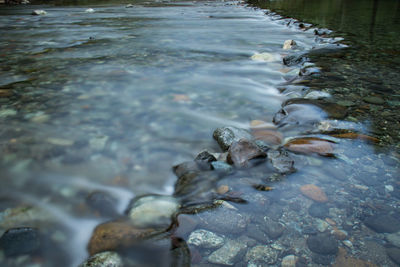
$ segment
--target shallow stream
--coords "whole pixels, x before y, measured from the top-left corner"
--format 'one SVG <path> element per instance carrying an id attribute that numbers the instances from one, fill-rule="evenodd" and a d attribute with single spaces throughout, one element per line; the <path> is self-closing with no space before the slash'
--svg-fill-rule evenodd
<path id="1" fill-rule="evenodd" d="M 1 6 L 0 14 L 0 234 L 17 227 L 33 227 L 41 236 L 31 249 L 9 247 L 0 241 L 0 266 L 77 266 L 89 257 L 88 243 L 96 226 L 104 222 L 124 219 L 130 201 L 135 197 L 150 194 L 176 196 L 179 206 L 172 219 L 173 226 L 153 243 L 143 245 L 135 243 L 135 249 L 149 255 L 157 253 L 165 258 L 137 256 L 129 243 L 102 250 L 117 250 L 126 266 L 180 266 L 306 266 L 371 264 L 366 266 L 398 266 L 400 246 L 400 197 L 398 139 L 399 76 L 390 71 L 385 81 L 366 72 L 362 85 L 385 87 L 382 94 L 351 87 L 358 78 L 343 76 L 334 62 L 355 70 L 346 63 L 354 53 L 354 43 L 347 36 L 288 18 L 236 1 L 136 1 L 128 8 L 125 2 L 87 2 L 83 6 L 60 1 L 53 5 Z M 269 154 L 267 159 L 242 168 L 233 167 L 227 172 L 195 170 L 211 180 L 183 185 L 185 194 L 177 194 L 175 165 L 192 160 L 202 151 L 223 152 L 213 137 L 214 129 L 225 126 L 232 126 L 250 131 L 257 138 L 268 142 L 263 149 L 283 153 L 295 164 L 290 172 L 278 171 Z M 284 64 L 282 59 L 292 55 L 301 55 L 297 63 Z M 296 40 L 296 47 L 282 49 L 285 40 Z M 48 14 L 36 16 L 30 14 L 37 9 L 44 9 Z M 290 143 L 295 137 L 301 140 L 299 148 Z M 399 60 L 396 53 L 392 63 L 385 67 L 389 68 Z M 324 243 L 330 244 L 324 251 L 317 248 Z M 198 241 L 194 241 L 193 233 L 198 233 Z M 164 244 L 171 239 L 172 248 Z"/>

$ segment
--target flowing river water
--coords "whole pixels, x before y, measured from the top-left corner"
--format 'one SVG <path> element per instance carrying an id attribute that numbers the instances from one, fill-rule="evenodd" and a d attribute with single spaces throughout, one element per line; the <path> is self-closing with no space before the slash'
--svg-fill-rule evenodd
<path id="1" fill-rule="evenodd" d="M 92 254 L 108 250 L 117 251 L 126 266 L 327 266 L 398 266 L 400 261 L 399 168 L 398 77 L 391 67 L 399 60 L 395 48 L 384 50 L 390 62 L 378 71 L 361 60 L 351 65 L 352 56 L 358 56 L 351 34 L 338 34 L 236 1 L 136 1 L 128 8 L 124 1 L 96 2 L 82 4 L 58 2 L 51 5 L 4 6 L 0 7 L 0 235 L 0 266 L 78 266 Z M 180 173 L 173 166 L 194 159 L 202 151 L 223 152 L 213 137 L 214 130 L 225 125 L 251 131 L 254 137 L 268 142 L 259 146 L 268 151 L 267 159 L 247 168 L 231 167 L 226 174 L 213 170 L 198 170 L 203 180 L 184 181 L 180 192 L 175 185 Z M 108 232 L 112 240 L 89 241 L 96 226 L 102 223 L 125 220 L 128 206 L 132 199 L 149 194 L 156 198 L 174 195 L 179 207 L 168 220 L 173 226 L 152 241 L 117 243 L 126 235 L 135 235 L 124 221 L 121 235 Z M 150 211 L 139 212 L 140 219 L 165 208 L 156 201 Z M 296 40 L 296 47 L 282 49 L 285 40 Z M 48 14 L 36 16 L 30 14 L 37 9 L 44 9 Z M 281 171 L 288 162 L 295 162 L 290 171 Z M 14 237 L 10 229 L 19 229 L 22 235 Z M 383 93 L 370 93 L 377 87 L 384 88 Z M 283 156 L 272 162 L 275 152 Z M 364 65 L 369 71 L 360 72 Z"/>

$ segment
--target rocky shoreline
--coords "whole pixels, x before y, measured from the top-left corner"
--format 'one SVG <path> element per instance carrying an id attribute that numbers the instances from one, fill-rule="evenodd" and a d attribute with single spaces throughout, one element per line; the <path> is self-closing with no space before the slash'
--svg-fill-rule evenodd
<path id="1" fill-rule="evenodd" d="M 172 196 L 150 194 L 134 198 L 122 215 L 118 212 L 116 200 L 109 194 L 101 191 L 93 192 L 86 197 L 88 208 L 110 220 L 96 226 L 87 245 L 90 256 L 81 266 L 238 266 L 367 266 L 397 266 L 400 262 L 400 221 L 398 200 L 400 196 L 400 187 L 398 183 L 399 158 L 379 154 L 363 155 L 356 158 L 344 148 L 354 143 L 363 146 L 379 143 L 379 139 L 363 132 L 359 124 L 342 121 L 347 115 L 346 105 L 339 105 L 322 91 L 305 91 L 302 85 L 319 76 L 322 71 L 307 59 L 310 54 L 340 53 L 341 45 L 335 44 L 338 40 L 328 37 L 329 31 L 324 29 L 314 29 L 309 25 L 289 19 L 287 25 L 303 30 L 315 30 L 316 40 L 324 43 L 312 51 L 303 51 L 294 40 L 289 40 L 282 46 L 286 54 L 282 62 L 286 67 L 297 66 L 286 75 L 287 83 L 280 85 L 280 91 L 289 98 L 276 113 L 272 121 L 252 120 L 248 129 L 230 126 L 220 127 L 213 132 L 213 137 L 220 147 L 219 151 L 203 150 L 194 159 L 177 165 L 172 168 L 177 178 Z M 41 245 L 46 242 L 41 229 L 34 227 L 10 227 L 0 238 L 0 247 L 4 255 L 0 256 L 0 260 L 29 255 L 36 258 Z M 331 160 L 331 174 L 327 179 L 316 177 L 309 168 L 322 166 L 326 160 Z M 252 60 L 268 61 L 272 56 L 267 53 L 254 54 Z M 16 211 L 11 210 L 9 214 L 2 214 L 3 225 L 10 221 Z M 380 180 L 379 175 L 385 172 L 385 181 Z"/>

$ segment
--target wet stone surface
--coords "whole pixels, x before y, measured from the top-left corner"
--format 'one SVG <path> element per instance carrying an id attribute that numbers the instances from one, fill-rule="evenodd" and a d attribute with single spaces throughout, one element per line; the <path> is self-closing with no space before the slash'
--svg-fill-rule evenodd
<path id="1" fill-rule="evenodd" d="M 386 63 L 378 70 L 359 79 L 352 76 L 353 69 L 347 58 L 353 56 L 354 48 L 342 49 L 347 41 L 326 29 L 315 29 L 313 25 L 248 7 L 241 2 L 180 2 L 112 3 L 106 6 L 46 6 L 47 15 L 30 16 L 31 9 L 6 8 L 0 10 L 0 54 L 4 55 L 0 61 L 1 176 L 0 219 L 0 266 L 121 266 L 122 262 L 128 266 L 321 266 L 398 266 L 399 184 L 398 122 L 396 109 L 399 105 L 393 76 L 381 79 L 375 74 L 387 70 Z M 46 233 L 47 248 L 43 250 L 34 226 Z"/>

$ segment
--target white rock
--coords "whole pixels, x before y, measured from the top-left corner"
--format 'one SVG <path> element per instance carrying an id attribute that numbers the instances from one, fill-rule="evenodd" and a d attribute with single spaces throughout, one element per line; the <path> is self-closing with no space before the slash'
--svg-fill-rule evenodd
<path id="1" fill-rule="evenodd" d="M 217 248 L 221 247 L 224 243 L 225 242 L 224 237 L 203 229 L 198 229 L 190 234 L 188 241 L 188 244 L 203 248 Z"/>
<path id="2" fill-rule="evenodd" d="M 298 259 L 298 257 L 294 255 L 288 255 L 286 256 L 282 259 L 282 261 L 281 266 L 284 267 L 295 267 L 296 265 L 296 263 Z"/>
<path id="3" fill-rule="evenodd" d="M 85 10 L 85 13 L 93 13 L 96 11 L 94 9 L 90 8 L 89 8 Z"/>
<path id="4" fill-rule="evenodd" d="M 321 91 L 312 91 L 308 93 L 304 98 L 309 99 L 315 99 L 328 98 L 332 96 L 329 93 Z"/>
<path id="5" fill-rule="evenodd" d="M 74 141 L 71 140 L 53 137 L 50 137 L 46 139 L 47 142 L 54 145 L 63 146 L 69 146 L 73 145 Z"/>
<path id="6" fill-rule="evenodd" d="M 133 8 L 135 6 L 132 4 L 128 4 L 124 7 L 127 8 Z"/>
<path id="7" fill-rule="evenodd" d="M 394 191 L 394 187 L 391 185 L 385 185 L 385 190 L 388 192 L 393 192 Z"/>
<path id="8" fill-rule="evenodd" d="M 0 118 L 2 117 L 6 117 L 16 115 L 17 113 L 18 112 L 12 109 L 3 109 L 5 110 L 0 110 Z"/>
<path id="9" fill-rule="evenodd" d="M 296 48 L 297 47 L 297 43 L 293 40 L 286 40 L 283 45 L 283 50 L 287 50 Z"/>
<path id="10" fill-rule="evenodd" d="M 256 53 L 253 55 L 251 57 L 252 60 L 257 61 L 271 62 L 277 60 L 276 56 L 270 53 L 265 52 L 263 53 Z"/>
<path id="11" fill-rule="evenodd" d="M 353 246 L 352 242 L 349 240 L 346 240 L 342 241 L 344 245 L 350 248 L 354 247 Z"/>
<path id="12" fill-rule="evenodd" d="M 106 251 L 94 255 L 92 256 L 79 266 L 80 267 L 92 267 L 96 266 L 101 267 L 121 267 L 123 266 L 123 262 L 120 256 L 115 252 Z"/>
<path id="13" fill-rule="evenodd" d="M 175 198 L 168 196 L 146 196 L 138 199 L 133 203 L 133 207 L 129 211 L 128 215 L 133 224 L 138 227 L 161 226 L 168 226 L 171 222 L 171 216 L 178 210 L 179 206 L 178 202 Z"/>
<path id="14" fill-rule="evenodd" d="M 35 15 L 45 15 L 48 13 L 46 11 L 42 10 L 35 10 L 30 14 Z"/>
<path id="15" fill-rule="evenodd" d="M 317 219 L 317 228 L 319 232 L 325 232 L 326 230 L 329 226 L 330 225 L 326 222 L 320 219 Z"/>

